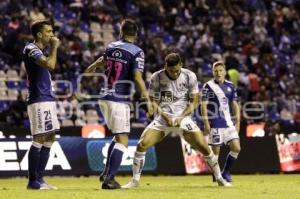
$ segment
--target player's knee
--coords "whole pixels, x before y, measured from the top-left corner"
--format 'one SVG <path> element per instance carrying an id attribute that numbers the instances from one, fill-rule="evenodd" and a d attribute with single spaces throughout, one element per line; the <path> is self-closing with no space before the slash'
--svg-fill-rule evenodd
<path id="1" fill-rule="evenodd" d="M 55 134 L 50 134 L 46 136 L 45 137 L 45 142 L 49 143 L 53 143 L 55 140 Z"/>
<path id="2" fill-rule="evenodd" d="M 232 146 L 230 150 L 235 153 L 239 154 L 241 150 L 241 148 L 240 144 L 236 144 Z"/>
<path id="3" fill-rule="evenodd" d="M 129 145 L 128 144 L 128 135 L 127 134 L 123 134 L 121 135 L 116 135 L 114 138 L 116 142 L 125 146 Z"/>
<path id="4" fill-rule="evenodd" d="M 40 143 L 38 144 L 43 144 L 45 141 L 45 137 L 43 135 L 39 135 L 37 136 L 33 136 L 33 142 Z"/>
<path id="5" fill-rule="evenodd" d="M 183 135 L 184 139 L 188 142 L 190 143 L 191 141 L 192 143 L 191 136 L 189 133 L 185 133 L 184 131 Z"/>
<path id="6" fill-rule="evenodd" d="M 138 143 L 137 147 L 137 151 L 142 152 L 148 151 L 147 150 L 149 147 L 147 143 L 148 142 L 142 141 Z"/>
<path id="7" fill-rule="evenodd" d="M 236 146 L 235 148 L 230 151 L 232 151 L 236 153 L 240 153 L 241 149 L 241 147 L 240 146 Z"/>

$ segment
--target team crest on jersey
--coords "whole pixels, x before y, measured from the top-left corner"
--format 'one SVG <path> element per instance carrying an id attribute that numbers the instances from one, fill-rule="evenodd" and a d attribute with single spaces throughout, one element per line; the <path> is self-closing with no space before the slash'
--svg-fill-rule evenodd
<path id="1" fill-rule="evenodd" d="M 233 90 L 229 87 L 227 87 L 227 91 L 230 92 Z"/>
<path id="2" fill-rule="evenodd" d="M 186 87 L 186 83 L 182 82 L 183 83 L 179 83 L 179 91 L 184 91 L 185 90 L 187 86 Z"/>
<path id="3" fill-rule="evenodd" d="M 122 56 L 122 55 L 121 51 L 117 50 L 113 52 L 112 55 L 114 57 L 116 57 L 121 58 Z"/>

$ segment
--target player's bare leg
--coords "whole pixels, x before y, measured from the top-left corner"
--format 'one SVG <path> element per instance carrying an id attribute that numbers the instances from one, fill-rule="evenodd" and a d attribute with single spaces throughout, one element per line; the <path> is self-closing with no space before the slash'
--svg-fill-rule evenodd
<path id="1" fill-rule="evenodd" d="M 149 148 L 161 141 L 165 136 L 165 134 L 161 131 L 153 129 L 146 129 L 143 133 L 138 143 L 133 162 L 133 167 L 132 169 L 133 173 L 133 177 L 131 181 L 127 184 L 123 186 L 122 187 L 122 188 L 127 189 L 131 188 L 138 187 L 143 167 L 145 162 L 145 158 L 146 152 Z"/>
<path id="2" fill-rule="evenodd" d="M 231 186 L 231 184 L 225 181 L 222 176 L 221 173 L 217 158 L 207 144 L 201 132 L 184 132 L 184 134 L 183 135 L 186 141 L 191 144 L 192 147 L 199 151 L 204 155 L 204 159 L 210 168 L 214 175 L 220 187 L 221 186 Z"/>

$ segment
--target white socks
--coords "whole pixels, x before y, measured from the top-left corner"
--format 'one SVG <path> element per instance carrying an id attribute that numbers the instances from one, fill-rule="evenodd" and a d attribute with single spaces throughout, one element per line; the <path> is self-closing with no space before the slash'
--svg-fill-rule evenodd
<path id="1" fill-rule="evenodd" d="M 238 158 L 239 153 L 238 153 L 231 151 L 230 150 L 229 155 L 236 159 Z"/>
<path id="2" fill-rule="evenodd" d="M 208 156 L 204 156 L 204 159 L 210 168 L 214 175 L 216 179 L 220 179 L 222 177 L 221 174 L 220 168 L 218 162 L 218 157 L 214 155 L 212 151 L 211 152 Z"/>
<path id="3" fill-rule="evenodd" d="M 145 162 L 145 158 L 146 152 L 140 152 L 136 151 L 135 154 L 133 161 L 133 179 L 137 181 L 139 181 L 141 176 L 142 170 Z"/>

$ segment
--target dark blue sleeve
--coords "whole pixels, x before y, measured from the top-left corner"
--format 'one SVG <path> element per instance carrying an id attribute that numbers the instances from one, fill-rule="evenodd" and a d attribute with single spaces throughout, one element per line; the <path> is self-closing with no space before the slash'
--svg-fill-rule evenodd
<path id="1" fill-rule="evenodd" d="M 145 52 L 141 51 L 137 53 L 134 58 L 133 63 L 134 70 L 136 70 L 142 72 L 144 71 L 144 64 L 145 58 L 144 53 Z"/>

